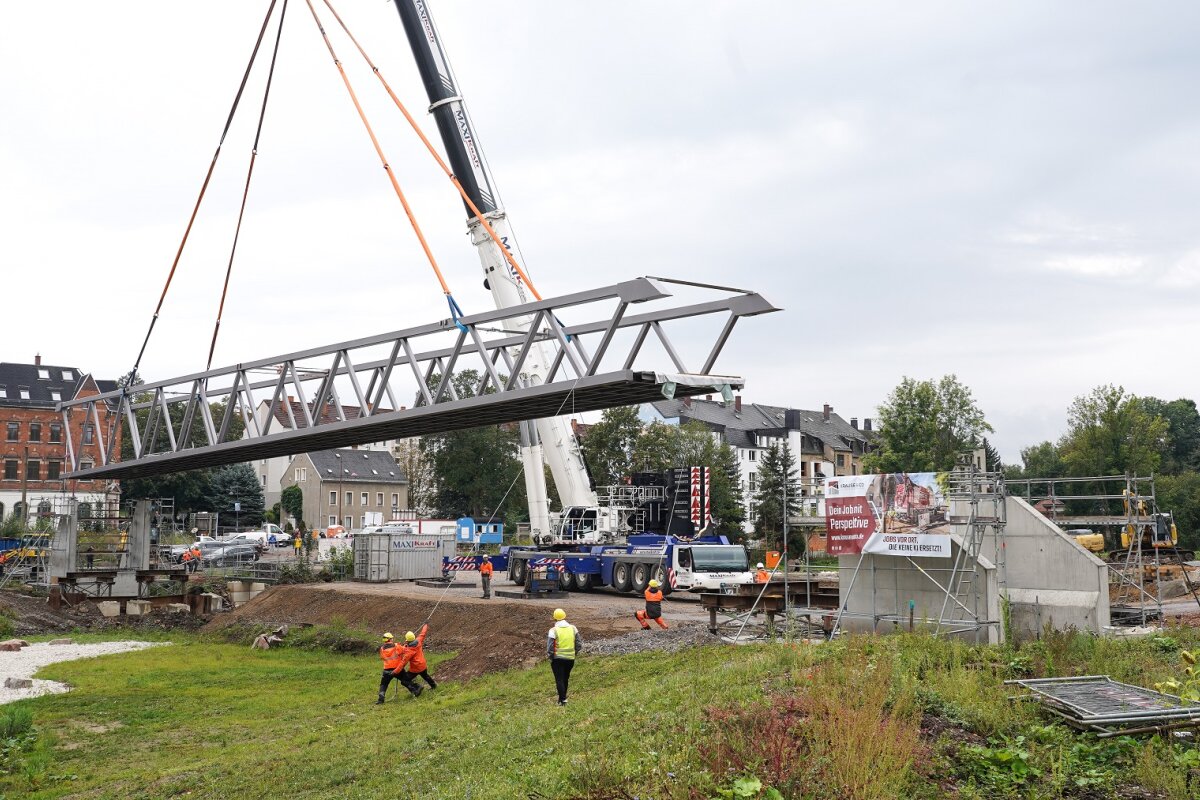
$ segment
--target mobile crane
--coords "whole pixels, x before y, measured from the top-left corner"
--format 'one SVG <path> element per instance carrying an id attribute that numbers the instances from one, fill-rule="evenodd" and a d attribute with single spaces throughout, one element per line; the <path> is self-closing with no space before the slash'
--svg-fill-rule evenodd
<path id="1" fill-rule="evenodd" d="M 502 207 L 458 87 L 425 0 L 394 0 L 429 100 L 451 169 L 464 191 L 514 258 L 520 257 L 511 247 L 514 241 L 507 215 Z M 543 464 L 548 464 L 563 507 L 595 508 L 598 503 L 577 441 L 565 416 L 520 423 L 520 450 L 530 511 L 531 528 L 536 541 L 553 536 Z M 467 205 L 468 229 L 481 263 L 485 285 L 499 310 L 530 302 L 530 292 L 479 218 Z M 548 353 L 539 345 L 528 354 L 522 371 L 531 385 L 543 383 L 550 361 Z M 508 322 L 527 331 L 533 320 L 523 316 Z"/>
<path id="2" fill-rule="evenodd" d="M 567 417 L 550 417 L 520 424 L 520 445 L 534 544 L 551 547 L 549 556 L 535 550 L 511 549 L 497 568 L 508 566 L 510 577 L 521 583 L 526 566 L 539 558 L 565 561 L 559 577 L 564 588 L 586 589 L 602 582 L 622 590 L 644 587 L 653 566 L 664 584 L 669 586 L 667 569 L 677 585 L 682 574 L 686 589 L 719 580 L 692 576 L 708 574 L 704 565 L 711 561 L 731 583 L 751 580 L 744 548 L 730 544 L 724 537 L 701 537 L 711 518 L 705 505 L 702 523 L 698 509 L 690 509 L 694 536 L 685 540 L 667 530 L 655 537 L 632 526 L 619 503 L 600 504 Z M 510 223 L 501 204 L 448 59 L 425 0 L 394 0 L 430 104 L 452 172 L 472 204 L 466 204 L 468 229 L 496 307 L 501 310 L 528 302 L 532 288 L 525 285 L 517 268 Z M 537 345 L 524 361 L 523 377 L 533 386 L 544 381 L 550 361 L 549 354 Z M 542 463 L 548 464 L 562 503 L 562 512 L 552 524 Z M 527 331 L 534 320 L 522 316 L 507 323 Z M 704 547 L 720 548 L 721 556 L 707 559 Z M 452 568 L 478 568 L 475 559 Z M 699 468 L 704 476 L 703 497 L 707 498 L 707 471 Z M 681 564 L 679 544 L 693 543 L 683 551 Z"/>

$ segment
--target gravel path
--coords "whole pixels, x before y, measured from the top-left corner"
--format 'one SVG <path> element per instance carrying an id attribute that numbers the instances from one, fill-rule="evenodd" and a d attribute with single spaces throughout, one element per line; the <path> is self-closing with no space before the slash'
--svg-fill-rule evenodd
<path id="1" fill-rule="evenodd" d="M 53 681 L 34 679 L 32 688 L 22 689 L 12 689 L 4 687 L 3 682 L 5 678 L 33 678 L 34 673 L 43 666 L 58 662 L 145 649 L 158 645 L 149 642 L 126 641 L 86 644 L 74 644 L 52 645 L 48 643 L 36 643 L 15 652 L 0 652 L 0 705 L 27 698 L 48 694 L 66 693 L 70 688 L 65 684 Z"/>

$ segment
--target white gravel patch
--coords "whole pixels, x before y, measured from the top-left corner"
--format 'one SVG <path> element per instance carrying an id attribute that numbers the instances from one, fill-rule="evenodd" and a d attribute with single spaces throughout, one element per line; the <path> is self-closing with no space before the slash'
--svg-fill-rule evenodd
<path id="1" fill-rule="evenodd" d="M 42 667 L 53 663 L 145 649 L 160 644 L 140 641 L 122 641 L 86 644 L 52 645 L 48 643 L 36 643 L 15 652 L 0 652 L 0 705 L 46 694 L 59 694 L 68 692 L 70 687 L 63 683 L 46 680 L 34 679 L 32 688 L 22 689 L 11 689 L 4 686 L 5 678 L 31 678 Z"/>

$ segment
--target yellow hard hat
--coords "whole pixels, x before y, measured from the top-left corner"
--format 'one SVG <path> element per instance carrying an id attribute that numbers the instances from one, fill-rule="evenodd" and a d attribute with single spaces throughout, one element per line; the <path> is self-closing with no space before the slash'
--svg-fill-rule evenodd
<path id="1" fill-rule="evenodd" d="M 554 610 L 553 614 L 553 618 L 560 621 L 566 619 L 566 614 L 564 610 L 560 608 Z"/>
<path id="2" fill-rule="evenodd" d="M 383 638 L 386 642 L 386 640 L 391 640 L 394 638 L 392 633 L 388 632 L 387 632 L 383 634 Z"/>
<path id="3" fill-rule="evenodd" d="M 649 582 L 649 587 L 652 588 L 657 588 L 660 586 L 659 582 L 655 579 L 651 579 Z"/>
<path id="4" fill-rule="evenodd" d="M 415 632 L 409 631 L 405 635 L 405 641 L 408 642 L 414 641 L 416 638 Z"/>

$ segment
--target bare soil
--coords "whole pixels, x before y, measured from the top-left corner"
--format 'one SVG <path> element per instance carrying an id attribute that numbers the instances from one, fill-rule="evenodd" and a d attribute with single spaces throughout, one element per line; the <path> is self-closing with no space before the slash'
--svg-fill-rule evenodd
<path id="1" fill-rule="evenodd" d="M 556 601 L 501 599 L 482 600 L 475 589 L 445 589 L 419 586 L 408 582 L 391 584 L 336 583 L 274 586 L 234 612 L 216 617 L 206 627 L 212 631 L 236 624 L 326 624 L 337 621 L 378 632 L 390 631 L 399 636 L 406 630 L 416 630 L 428 617 L 431 628 L 425 643 L 433 651 L 457 651 L 456 657 L 439 665 L 436 675 L 438 679 L 464 680 L 493 671 L 536 664 L 544 657 L 545 640 L 556 606 L 565 609 L 568 620 L 578 627 L 587 652 L 589 642 L 605 644 L 599 652 L 630 652 L 697 640 L 698 621 L 707 619 L 694 597 L 667 604 L 663 612 L 670 623 L 683 629 L 679 632 L 642 631 L 633 614 L 643 604 L 633 596 L 602 593 L 577 593 Z M 612 641 L 630 635 L 630 647 L 612 647 Z"/>

